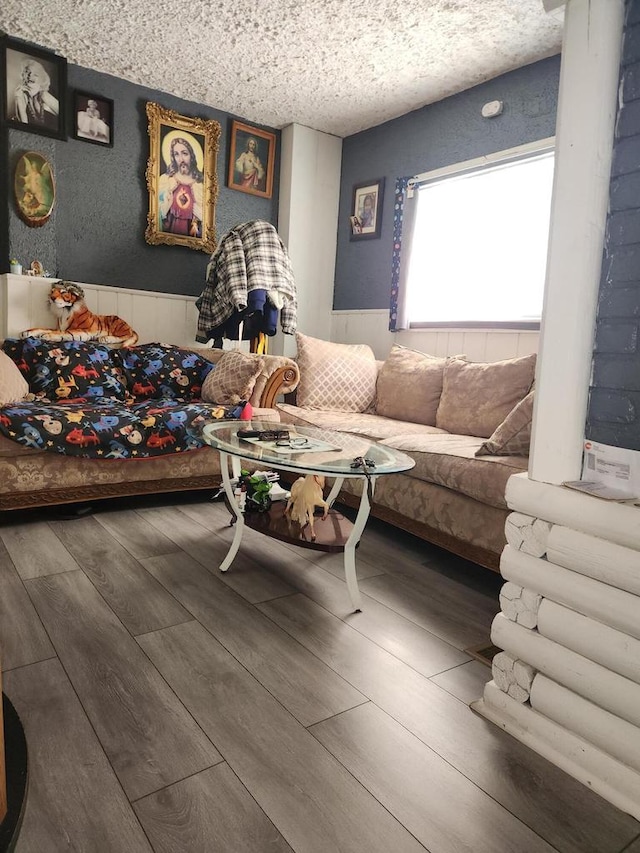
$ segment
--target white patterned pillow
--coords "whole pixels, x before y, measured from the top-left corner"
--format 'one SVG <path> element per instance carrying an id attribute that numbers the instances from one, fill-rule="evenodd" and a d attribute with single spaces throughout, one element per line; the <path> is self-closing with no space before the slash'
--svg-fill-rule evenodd
<path id="1" fill-rule="evenodd" d="M 27 382 L 14 361 L 5 353 L 0 350 L 0 405 L 7 405 L 16 403 L 22 401 L 29 392 L 29 387 Z"/>
<path id="2" fill-rule="evenodd" d="M 296 333 L 297 361 L 300 371 L 300 380 L 296 394 L 297 405 L 308 409 L 350 412 L 362 412 L 372 408 L 375 401 L 377 369 L 374 353 L 368 345 L 349 345 L 334 343 Z"/>
<path id="3" fill-rule="evenodd" d="M 213 370 L 209 372 L 204 381 L 202 388 L 202 399 L 206 402 L 213 402 L 223 404 L 231 404 L 243 400 L 249 400 L 253 391 L 256 381 L 264 366 L 264 357 L 235 351 L 227 351 L 219 360 Z"/>

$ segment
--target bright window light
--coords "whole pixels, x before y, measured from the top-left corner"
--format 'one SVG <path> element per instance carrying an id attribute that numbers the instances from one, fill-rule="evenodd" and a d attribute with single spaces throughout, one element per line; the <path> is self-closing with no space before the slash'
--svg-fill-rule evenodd
<path id="1" fill-rule="evenodd" d="M 540 322 L 545 276 L 554 160 L 553 151 L 422 184 L 419 188 L 414 237 L 409 267 L 408 292 L 408 315 L 410 324 L 453 323 L 519 324 Z"/>

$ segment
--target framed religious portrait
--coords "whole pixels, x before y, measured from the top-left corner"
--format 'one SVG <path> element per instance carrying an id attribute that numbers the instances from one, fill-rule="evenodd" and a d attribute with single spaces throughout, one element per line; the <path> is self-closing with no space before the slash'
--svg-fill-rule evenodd
<path id="1" fill-rule="evenodd" d="M 218 191 L 216 165 L 221 128 L 217 121 L 183 116 L 149 101 L 146 106 L 150 144 L 150 153 L 147 165 L 146 178 L 149 195 L 149 206 L 145 238 L 148 243 L 183 246 L 211 253 L 216 246 L 215 223 L 215 207 Z"/>
<path id="2" fill-rule="evenodd" d="M 66 59 L 52 52 L 6 37 L 0 41 L 2 67 L 4 72 L 0 77 L 5 82 L 2 86 L 2 118 L 4 124 L 37 134 L 66 140 L 66 125 L 65 118 L 67 67 Z"/>
<path id="3" fill-rule="evenodd" d="M 52 166 L 45 156 L 37 152 L 29 151 L 21 156 L 16 163 L 14 178 L 14 191 L 17 213 L 26 225 L 30 227 L 40 227 L 48 221 L 52 213 L 55 201 L 55 180 Z"/>
<path id="4" fill-rule="evenodd" d="M 367 181 L 354 185 L 353 190 L 352 207 L 349 219 L 351 241 L 380 238 L 381 230 L 385 177 Z"/>
<path id="5" fill-rule="evenodd" d="M 275 134 L 233 120 L 229 151 L 228 188 L 267 198 L 272 198 L 276 140 Z"/>
<path id="6" fill-rule="evenodd" d="M 72 97 L 72 136 L 76 139 L 107 147 L 113 147 L 114 123 L 114 107 L 113 100 L 95 94 L 74 90 Z"/>

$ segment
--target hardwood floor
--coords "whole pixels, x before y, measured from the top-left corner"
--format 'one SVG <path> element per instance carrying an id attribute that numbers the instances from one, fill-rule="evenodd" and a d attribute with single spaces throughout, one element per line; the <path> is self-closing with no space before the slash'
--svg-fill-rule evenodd
<path id="1" fill-rule="evenodd" d="M 263 853 L 419 853 L 640 853 L 640 825 L 469 709 L 491 672 L 463 650 L 489 639 L 501 578 L 372 520 L 357 553 L 364 611 L 352 614 L 339 556 L 296 548 L 247 530 L 241 550 L 228 574 L 217 571 L 232 538 L 225 507 L 196 494 L 95 504 L 93 513 L 72 520 L 53 510 L 12 513 L 0 518 L 0 646 L 5 690 L 24 724 L 29 752 L 30 786 L 16 853 L 77 850 L 99 853 Z"/>

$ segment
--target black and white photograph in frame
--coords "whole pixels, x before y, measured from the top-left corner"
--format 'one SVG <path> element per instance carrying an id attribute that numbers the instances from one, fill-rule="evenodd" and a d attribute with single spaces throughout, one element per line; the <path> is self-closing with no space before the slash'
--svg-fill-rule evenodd
<path id="1" fill-rule="evenodd" d="M 114 107 L 113 100 L 94 94 L 76 90 L 73 93 L 72 122 L 73 120 L 72 136 L 77 139 L 109 147 L 113 147 L 113 139 L 114 127 L 113 123 Z"/>
<path id="2" fill-rule="evenodd" d="M 38 134 L 66 140 L 65 117 L 67 65 L 66 59 L 50 51 L 6 37 L 1 40 L 2 60 L 5 83 L 2 94 L 2 116 L 4 124 Z"/>

